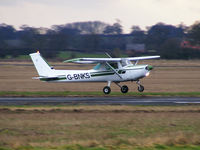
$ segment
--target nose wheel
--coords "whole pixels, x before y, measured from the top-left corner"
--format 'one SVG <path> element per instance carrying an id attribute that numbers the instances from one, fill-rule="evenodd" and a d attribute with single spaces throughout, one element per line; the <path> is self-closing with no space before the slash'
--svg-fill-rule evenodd
<path id="1" fill-rule="evenodd" d="M 139 92 L 143 92 L 144 90 L 144 86 L 141 85 L 139 79 L 136 83 L 138 84 L 138 90 Z"/>
<path id="2" fill-rule="evenodd" d="M 141 92 L 145 91 L 144 90 L 144 86 L 140 85 L 138 87 L 138 91 Z"/>

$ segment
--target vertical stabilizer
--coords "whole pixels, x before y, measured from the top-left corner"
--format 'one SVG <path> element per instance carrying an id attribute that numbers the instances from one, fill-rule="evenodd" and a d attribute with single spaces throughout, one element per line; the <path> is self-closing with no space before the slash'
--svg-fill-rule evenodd
<path id="1" fill-rule="evenodd" d="M 53 70 L 42 57 L 39 52 L 35 53 L 30 54 L 30 56 L 38 73 L 40 77 L 44 76 L 45 77 L 52 76 Z"/>

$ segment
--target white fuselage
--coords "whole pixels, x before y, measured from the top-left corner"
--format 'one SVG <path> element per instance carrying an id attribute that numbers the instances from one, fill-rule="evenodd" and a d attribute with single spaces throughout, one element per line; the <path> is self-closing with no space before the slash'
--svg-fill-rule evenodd
<path id="1" fill-rule="evenodd" d="M 111 81 L 116 82 L 131 81 L 135 81 L 140 79 L 148 75 L 150 71 L 145 68 L 149 65 L 132 65 L 130 66 L 126 66 L 120 69 L 116 69 L 116 70 L 119 74 L 121 77 L 118 76 L 114 71 L 110 70 L 97 70 L 93 69 L 89 70 L 56 70 L 52 69 L 52 76 L 56 77 L 55 79 L 45 80 L 46 79 L 42 79 L 40 80 L 51 82 L 100 82 Z"/>

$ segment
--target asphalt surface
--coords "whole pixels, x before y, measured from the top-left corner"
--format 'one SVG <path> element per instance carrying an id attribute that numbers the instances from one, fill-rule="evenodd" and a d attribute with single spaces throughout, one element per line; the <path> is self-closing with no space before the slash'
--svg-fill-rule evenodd
<path id="1" fill-rule="evenodd" d="M 192 104 L 196 105 L 200 104 L 200 97 L 1 97 L 0 100 L 0 105 L 162 105 L 187 105 Z"/>

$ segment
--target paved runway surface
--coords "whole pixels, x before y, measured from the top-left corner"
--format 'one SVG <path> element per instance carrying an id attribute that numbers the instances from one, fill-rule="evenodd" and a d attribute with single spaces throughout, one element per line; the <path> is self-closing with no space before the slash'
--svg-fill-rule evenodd
<path id="1" fill-rule="evenodd" d="M 175 105 L 200 104 L 200 97 L 40 97 L 36 98 L 18 97 L 4 97 L 0 98 L 0 105 L 76 105 L 81 104 L 86 105 L 84 104 L 91 105 Z"/>

